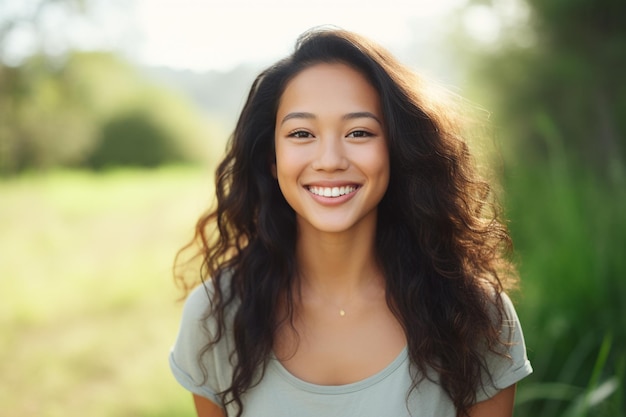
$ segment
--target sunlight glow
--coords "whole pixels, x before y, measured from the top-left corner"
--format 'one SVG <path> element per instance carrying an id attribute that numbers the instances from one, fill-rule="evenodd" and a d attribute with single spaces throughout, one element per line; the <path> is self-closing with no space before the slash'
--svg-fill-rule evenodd
<path id="1" fill-rule="evenodd" d="M 136 57 L 140 62 L 151 65 L 160 65 L 201 71 L 210 69 L 227 70 L 244 62 L 261 62 L 274 60 L 290 52 L 299 34 L 312 27 L 323 25 L 332 25 L 357 32 L 370 37 L 393 51 L 403 49 L 411 39 L 412 29 L 411 24 L 418 20 L 432 23 L 465 2 L 465 0 L 390 0 L 386 1 L 324 0 L 314 2 L 299 0 L 229 0 L 137 0 L 136 9 L 137 29 L 141 37 Z"/>

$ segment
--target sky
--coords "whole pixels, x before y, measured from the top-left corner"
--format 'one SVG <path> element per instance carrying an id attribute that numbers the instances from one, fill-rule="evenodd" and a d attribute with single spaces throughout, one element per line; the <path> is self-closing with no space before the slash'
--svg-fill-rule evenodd
<path id="1" fill-rule="evenodd" d="M 0 52 L 5 62 L 18 64 L 41 44 L 48 53 L 61 55 L 69 48 L 111 50 L 121 53 L 137 64 L 201 71 L 213 70 L 226 71 L 244 63 L 267 64 L 290 53 L 298 36 L 305 31 L 316 26 L 331 25 L 354 31 L 368 37 L 384 46 L 409 65 L 438 67 L 436 63 L 446 31 L 451 31 L 450 15 L 467 4 L 469 0 L 85 0 L 87 16 L 69 13 L 66 6 L 72 2 L 47 2 L 46 12 L 36 25 L 19 24 L 3 42 Z M 490 42 L 498 37 L 498 21 L 486 6 L 475 5 L 465 11 L 466 19 L 462 22 L 469 33 L 480 40 Z M 30 15 L 43 0 L 0 0 L 0 21 Z M 515 0 L 497 0 L 494 4 L 513 4 Z"/>
<path id="2" fill-rule="evenodd" d="M 390 0 L 384 1 L 350 0 L 137 0 L 134 10 L 139 38 L 136 58 L 144 63 L 202 70 L 211 69 L 226 70 L 246 61 L 272 61 L 290 53 L 299 34 L 310 28 L 322 25 L 332 25 L 357 32 L 371 38 L 396 53 L 406 49 L 417 35 L 415 25 L 424 27 L 423 36 L 436 34 L 435 24 L 442 21 L 447 13 L 465 2 L 461 0 Z"/>

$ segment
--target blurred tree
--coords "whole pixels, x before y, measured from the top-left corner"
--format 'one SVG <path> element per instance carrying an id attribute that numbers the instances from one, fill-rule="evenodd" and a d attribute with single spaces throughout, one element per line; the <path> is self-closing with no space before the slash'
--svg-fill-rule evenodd
<path id="1" fill-rule="evenodd" d="M 498 24 L 503 30 L 496 46 L 475 45 L 473 49 L 474 74 L 487 81 L 480 84 L 482 88 L 491 89 L 492 105 L 497 111 L 496 120 L 506 125 L 507 136 L 512 139 L 514 154 L 543 159 L 549 158 L 563 152 L 597 171 L 615 177 L 623 175 L 626 147 L 626 29 L 624 21 L 626 14 L 626 1 L 619 0 L 529 0 L 525 2 L 510 0 L 475 0 L 471 7 L 489 6 L 499 19 Z M 514 20 L 518 25 L 505 26 Z"/>
<path id="2" fill-rule="evenodd" d="M 519 312 L 523 322 L 535 373 L 520 384 L 518 414 L 536 417 L 567 416 L 626 416 L 626 280 L 626 259 L 622 253 L 626 244 L 626 69 L 626 2 L 622 0 L 472 0 L 458 18 L 468 31 L 455 34 L 458 54 L 465 54 L 475 84 L 470 86 L 472 97 L 492 109 L 507 167 L 503 178 L 512 234 L 521 258 L 523 297 Z"/>
<path id="3" fill-rule="evenodd" d="M 179 162 L 184 159 L 178 150 L 172 146 L 177 142 L 145 112 L 138 111 L 133 113 L 123 113 L 105 123 L 101 131 L 101 136 L 98 144 L 88 159 L 88 164 L 97 169 L 124 166 L 155 167 L 166 163 Z"/>
<path id="4" fill-rule="evenodd" d="M 0 174 L 13 173 L 31 166 L 46 167 L 54 165 L 59 161 L 69 164 L 75 162 L 94 132 L 94 126 L 77 97 L 70 90 L 62 75 L 61 66 L 56 58 L 44 53 L 50 40 L 56 38 L 49 27 L 43 23 L 50 14 L 59 14 L 69 19 L 85 12 L 87 0 L 33 0 L 26 2 L 0 2 Z M 57 138 L 63 138 L 61 147 Z"/>
<path id="5" fill-rule="evenodd" d="M 94 0 L 31 0 L 18 2 L 3 0 L 0 4 L 0 62 L 14 66 L 18 65 L 30 56 L 39 54 L 48 56 L 69 48 L 68 40 L 64 38 L 64 31 L 59 29 L 61 25 L 66 25 L 73 19 L 85 16 L 90 4 Z M 51 20 L 55 20 L 55 25 L 48 24 Z"/>
<path id="6" fill-rule="evenodd" d="M 18 67 L 0 67 L 0 134 L 0 174 L 15 173 L 29 167 L 46 168 L 60 164 L 74 165 L 79 163 L 93 139 L 96 129 L 94 117 L 68 81 L 62 68 L 57 68 L 41 55 L 36 55 Z"/>
<path id="7" fill-rule="evenodd" d="M 96 167 L 128 165 L 133 159 L 139 167 L 176 161 L 214 161 L 222 151 L 221 141 L 210 141 L 223 133 L 216 131 L 192 105 L 179 94 L 149 82 L 135 69 L 111 53 L 101 52 L 75 52 L 68 55 L 63 62 L 52 63 L 43 56 L 34 56 L 18 67 L 4 67 L 3 79 L 7 81 L 8 94 L 0 96 L 0 174 L 18 173 L 25 169 L 44 169 L 57 166 L 87 166 Z M 149 163 L 136 156 L 136 140 L 145 141 L 147 146 L 153 148 L 155 160 Z M 123 126 L 142 131 L 142 138 L 129 140 Z M 112 130 L 127 137 L 123 141 L 115 140 L 110 137 Z M 110 163 L 101 159 L 107 155 L 112 158 Z"/>
<path id="8" fill-rule="evenodd" d="M 206 161 L 221 153 L 221 142 L 207 143 L 215 133 L 198 110 L 180 95 L 146 79 L 145 75 L 114 54 L 106 52 L 76 52 L 71 50 L 71 39 L 64 38 L 58 24 L 74 24 L 72 20 L 87 13 L 97 0 L 34 0 L 20 3 L 0 1 L 0 175 L 15 174 L 27 169 L 44 169 L 57 166 L 106 166 L 130 163 L 126 157 L 137 152 L 134 146 L 138 140 L 146 141 L 146 149 L 151 148 L 153 160 L 134 158 L 139 166 L 175 161 Z M 134 131 L 141 131 L 141 138 L 129 139 L 124 127 Z M 127 135 L 125 140 L 111 139 L 111 132 Z M 110 163 L 101 159 L 106 156 L 112 157 Z"/>

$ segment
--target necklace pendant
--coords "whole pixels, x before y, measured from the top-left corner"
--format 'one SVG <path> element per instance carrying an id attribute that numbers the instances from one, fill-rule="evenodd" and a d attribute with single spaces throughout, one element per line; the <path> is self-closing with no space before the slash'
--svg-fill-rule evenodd
<path id="1" fill-rule="evenodd" d="M 340 308 L 339 315 L 343 317 L 343 315 L 344 317 L 346 313 L 345 312 L 342 308 L 341 310 Z"/>

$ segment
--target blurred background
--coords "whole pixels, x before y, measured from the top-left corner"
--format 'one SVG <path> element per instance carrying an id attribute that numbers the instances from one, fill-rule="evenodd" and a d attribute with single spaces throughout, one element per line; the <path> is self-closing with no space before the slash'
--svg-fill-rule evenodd
<path id="1" fill-rule="evenodd" d="M 191 236 L 196 218 L 212 200 L 212 174 L 254 76 L 266 65 L 290 52 L 298 35 L 313 26 L 333 24 L 373 38 L 419 72 L 459 94 L 480 116 L 476 149 L 498 178 L 505 213 L 513 234 L 521 277 L 521 291 L 514 295 L 535 373 L 519 384 L 516 413 L 518 417 L 626 416 L 626 23 L 626 3 L 622 0 L 481 0 L 402 1 L 170 0 L 0 0 L 0 380 L 0 408 L 2 416 L 193 416 L 191 398 L 170 376 L 166 356 L 176 333 L 181 307 L 171 273 L 173 255 Z"/>

